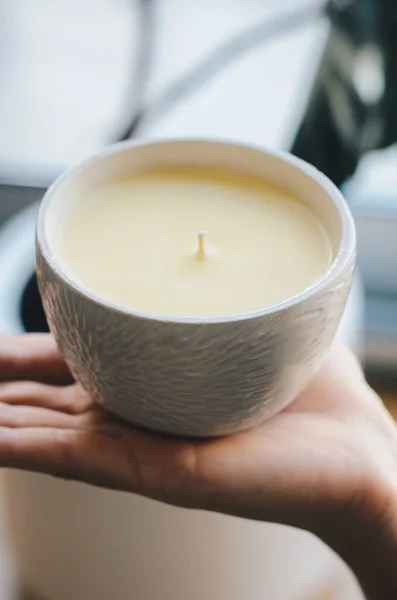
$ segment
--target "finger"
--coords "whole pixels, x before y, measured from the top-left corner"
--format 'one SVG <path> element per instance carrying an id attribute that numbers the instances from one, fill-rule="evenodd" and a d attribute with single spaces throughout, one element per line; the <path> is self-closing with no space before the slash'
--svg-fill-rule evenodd
<path id="1" fill-rule="evenodd" d="M 39 427 L 44 428 L 48 427 L 53 428 L 75 428 L 80 426 L 84 426 L 83 420 L 79 421 L 78 417 L 73 416 L 65 413 L 43 408 L 39 408 L 27 406 L 12 406 L 5 404 L 0 404 L 0 427 L 5 428 L 17 428 L 21 429 L 28 428 L 35 428 Z"/>
<path id="2" fill-rule="evenodd" d="M 29 380 L 58 385 L 65 385 L 72 382 L 73 378 L 66 364 L 62 358 L 57 348 L 55 341 L 51 335 L 47 334 L 31 334 L 15 336 L 0 334 L 0 381 L 13 380 Z"/>
<path id="3" fill-rule="evenodd" d="M 30 381 L 18 381 L 12 382 L 0 383 L 0 402 L 10 405 L 17 406 L 28 406 L 45 408 L 59 411 L 71 414 L 79 414 L 87 411 L 93 406 L 93 402 L 80 386 L 76 384 L 69 386 L 52 386 Z"/>
<path id="4" fill-rule="evenodd" d="M 126 457 L 120 452 L 119 441 L 114 437 L 94 431 L 63 428 L 27 428 L 21 429 L 0 427 L 0 467 L 19 469 L 47 474 L 67 479 L 77 480 L 99 486 L 121 490 L 130 490 L 129 474 L 130 470 Z M 135 493 L 145 493 L 137 485 Z"/>
<path id="5" fill-rule="evenodd" d="M 48 474 L 63 478 L 77 480 L 107 488 L 127 491 L 166 502 L 186 506 L 193 487 L 185 483 L 186 477 L 185 473 L 191 470 L 190 452 L 185 451 L 190 444 L 182 441 L 165 438 L 129 427 L 113 425 L 104 414 L 99 411 L 95 424 L 89 422 L 88 426 L 77 428 L 58 428 L 44 427 L 16 429 L 0 427 L 0 467 L 14 468 Z M 195 490 L 194 495 L 199 497 L 199 490 Z"/>

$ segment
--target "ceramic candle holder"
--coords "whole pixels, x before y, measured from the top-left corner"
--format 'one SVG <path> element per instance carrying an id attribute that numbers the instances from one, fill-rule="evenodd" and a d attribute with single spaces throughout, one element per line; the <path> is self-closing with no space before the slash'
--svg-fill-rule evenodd
<path id="1" fill-rule="evenodd" d="M 137 426 L 172 435 L 202 437 L 229 434 L 255 425 L 286 407 L 309 382 L 328 353 L 347 301 L 355 263 L 355 229 L 348 207 L 336 187 L 323 175 L 307 164 L 289 155 L 242 145 L 206 140 L 177 140 L 141 143 L 124 143 L 108 148 L 60 178 L 48 191 L 40 208 L 37 231 L 37 267 L 39 284 L 48 321 L 62 353 L 76 378 L 92 397 L 107 409 Z M 324 225 L 332 242 L 334 257 L 331 267 L 314 286 L 277 305 L 253 312 L 218 318 L 172 318 L 129 309 L 101 298 L 77 282 L 63 269 L 56 250 L 56 242 L 69 205 L 76 196 L 83 198 L 92 188 L 145 167 L 188 164 L 225 167 L 260 176 L 293 191 L 308 204 Z"/>

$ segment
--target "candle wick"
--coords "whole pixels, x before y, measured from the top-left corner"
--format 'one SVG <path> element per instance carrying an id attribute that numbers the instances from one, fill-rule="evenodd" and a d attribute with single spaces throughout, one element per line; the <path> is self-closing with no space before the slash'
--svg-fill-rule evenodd
<path id="1" fill-rule="evenodd" d="M 205 244 L 205 238 L 207 233 L 208 232 L 204 230 L 200 230 L 199 232 L 198 230 L 198 248 L 197 257 L 201 260 L 205 259 L 207 255 L 206 253 Z"/>

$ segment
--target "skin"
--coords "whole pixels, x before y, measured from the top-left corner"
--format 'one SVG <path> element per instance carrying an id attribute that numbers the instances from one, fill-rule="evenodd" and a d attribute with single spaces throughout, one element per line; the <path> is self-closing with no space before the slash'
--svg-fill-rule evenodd
<path id="1" fill-rule="evenodd" d="M 8 336 L 0 335 L 0 466 L 40 472 L 114 489 L 128 491 L 178 506 L 219 512 L 250 519 L 280 523 L 311 531 L 327 543 L 351 566 L 362 586 L 368 600 L 395 600 L 397 594 L 397 428 L 379 398 L 367 384 L 357 361 L 348 350 L 340 346 L 333 348 L 325 365 L 312 383 L 287 410 L 255 429 L 225 438 L 207 441 L 193 441 L 169 438 L 144 432 L 125 424 L 94 404 L 80 386 L 74 382 L 50 335 Z"/>

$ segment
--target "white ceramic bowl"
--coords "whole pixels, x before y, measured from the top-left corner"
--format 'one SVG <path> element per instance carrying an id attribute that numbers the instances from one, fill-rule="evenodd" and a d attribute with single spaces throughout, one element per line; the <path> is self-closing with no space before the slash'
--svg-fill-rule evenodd
<path id="1" fill-rule="evenodd" d="M 336 187 L 323 175 L 307 164 L 289 155 L 242 145 L 202 140 L 175 140 L 154 142 L 120 144 L 109 148 L 62 177 L 48 190 L 39 212 L 37 234 L 37 264 L 39 284 L 49 324 L 63 354 L 75 376 L 95 400 L 114 413 L 138 426 L 169 434 L 201 437 L 226 434 L 252 426 L 282 410 L 308 383 L 326 356 L 338 327 L 349 293 L 355 262 L 355 229 L 348 207 Z M 103 299 L 73 280 L 63 268 L 56 251 L 56 241 L 65 215 L 72 203 L 93 187 L 134 170 L 161 164 L 196 164 L 226 166 L 261 176 L 293 190 L 312 208 L 327 229 L 334 248 L 334 261 L 322 280 L 302 293 L 277 305 L 253 312 L 222 318 L 173 318 L 136 311 Z"/>

